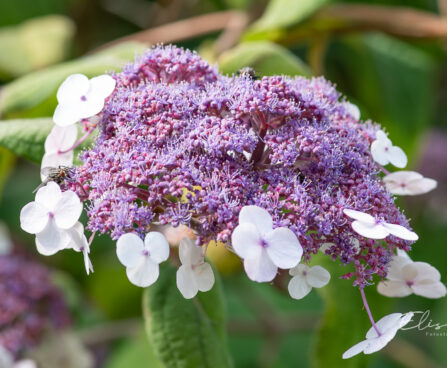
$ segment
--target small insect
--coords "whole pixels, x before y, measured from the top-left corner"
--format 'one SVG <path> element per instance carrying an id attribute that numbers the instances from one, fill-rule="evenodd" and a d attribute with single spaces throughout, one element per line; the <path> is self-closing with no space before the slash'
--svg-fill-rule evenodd
<path id="1" fill-rule="evenodd" d="M 71 167 L 63 166 L 56 167 L 43 167 L 40 174 L 46 178 L 42 182 L 33 192 L 34 194 L 38 190 L 46 185 L 50 182 L 54 182 L 60 185 L 64 183 L 67 179 L 70 179 L 73 173 L 73 169 Z"/>
<path id="2" fill-rule="evenodd" d="M 244 77 L 248 77 L 254 80 L 259 80 L 260 78 L 256 73 L 254 69 L 249 67 L 244 67 L 237 72 L 236 75 Z"/>

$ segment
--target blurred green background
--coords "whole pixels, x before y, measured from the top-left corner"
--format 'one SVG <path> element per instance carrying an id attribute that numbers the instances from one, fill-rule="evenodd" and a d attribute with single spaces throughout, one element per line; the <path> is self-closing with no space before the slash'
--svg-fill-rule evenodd
<path id="1" fill-rule="evenodd" d="M 96 272 L 87 278 L 80 254 L 65 251 L 46 259 L 35 252 L 34 238 L 19 229 L 19 210 L 33 198 L 32 191 L 39 183 L 39 161 L 43 154 L 43 142 L 51 127 L 51 115 L 56 105 L 55 92 L 67 75 L 77 72 L 92 76 L 120 68 L 151 44 L 171 42 L 195 50 L 225 73 L 234 73 L 244 66 L 252 66 L 258 75 L 323 75 L 361 109 L 363 119 L 373 119 L 385 127 L 394 143 L 404 148 L 410 159 L 409 167 L 439 181 L 438 190 L 422 197 L 399 199 L 399 204 L 405 211 L 420 238 L 411 254 L 413 259 L 428 262 L 439 269 L 445 283 L 447 271 L 447 63 L 447 2 L 432 0 L 372 0 L 368 1 L 285 0 L 2 0 L 0 4 L 0 218 L 8 226 L 16 245 L 56 270 L 55 279 L 64 289 L 74 316 L 74 332 L 95 359 L 95 367 L 130 368 L 160 367 L 144 335 L 141 314 L 141 291 L 128 282 L 123 268 L 116 259 L 114 245 L 106 236 L 96 238 L 91 256 Z M 316 261 L 331 270 L 332 282 L 318 294 L 315 290 L 303 300 L 294 301 L 280 287 L 250 282 L 240 270 L 240 264 L 226 254 L 215 254 L 210 257 L 221 272 L 228 316 L 228 345 L 236 367 L 284 368 L 297 367 L 447 367 L 447 336 L 426 336 L 425 331 L 404 331 L 385 349 L 371 356 L 358 356 L 344 362 L 340 356 L 350 346 L 363 339 L 368 327 L 367 315 L 362 309 L 360 295 L 350 282 L 336 279 L 347 270 L 321 257 Z M 423 299 L 415 296 L 394 300 L 378 295 L 373 286 L 366 290 L 375 319 L 393 311 L 430 311 L 434 323 L 447 324 L 447 301 Z M 79 362 L 72 367 L 82 368 Z"/>

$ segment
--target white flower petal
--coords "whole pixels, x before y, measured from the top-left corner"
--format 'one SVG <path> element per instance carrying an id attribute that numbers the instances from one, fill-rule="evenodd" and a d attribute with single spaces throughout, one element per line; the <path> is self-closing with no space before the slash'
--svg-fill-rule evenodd
<path id="1" fill-rule="evenodd" d="M 435 299 L 436 298 L 441 298 L 446 296 L 447 290 L 445 285 L 439 281 L 425 280 L 419 282 L 412 285 L 412 289 L 415 294 L 423 297 Z"/>
<path id="2" fill-rule="evenodd" d="M 169 258 L 170 249 L 169 244 L 166 238 L 162 233 L 153 231 L 148 233 L 145 237 L 144 244 L 145 249 L 149 250 L 149 257 L 155 262 L 159 264 L 165 261 Z"/>
<path id="3" fill-rule="evenodd" d="M 90 84 L 90 88 L 89 93 L 105 99 L 115 90 L 116 82 L 114 78 L 108 75 L 102 75 L 97 77 L 92 78 L 89 82 Z"/>
<path id="4" fill-rule="evenodd" d="M 419 195 L 427 193 L 433 190 L 437 187 L 437 181 L 433 179 L 427 178 L 422 178 L 422 179 L 409 182 L 407 186 L 407 190 L 410 196 L 411 195 Z"/>
<path id="5" fill-rule="evenodd" d="M 402 313 L 391 313 L 391 314 L 384 316 L 380 320 L 376 322 L 376 326 L 382 334 L 384 334 L 394 330 L 397 331 L 400 327 L 400 321 L 403 315 Z M 378 337 L 377 332 L 374 327 L 371 327 L 366 334 L 366 338 L 369 339 Z"/>
<path id="6" fill-rule="evenodd" d="M 371 145 L 371 153 L 373 158 L 375 162 L 379 163 L 381 165 L 387 165 L 389 162 L 389 158 L 388 151 L 391 147 L 389 143 L 385 141 L 377 140 L 375 140 Z"/>
<path id="7" fill-rule="evenodd" d="M 303 250 L 295 234 L 290 229 L 281 227 L 282 228 L 277 228 L 265 235 L 264 239 L 267 243 L 266 251 L 273 263 L 278 267 L 284 269 L 288 269 L 296 266 L 300 262 L 303 252 Z"/>
<path id="8" fill-rule="evenodd" d="M 385 142 L 390 145 L 391 145 L 391 141 L 388 137 L 386 133 L 381 130 L 378 130 L 376 133 L 376 140 L 383 141 L 381 142 Z"/>
<path id="9" fill-rule="evenodd" d="M 66 127 L 74 124 L 79 121 L 81 117 L 79 113 L 79 103 L 73 105 L 64 105 L 58 104 L 53 115 L 53 120 L 55 124 L 62 127 Z"/>
<path id="10" fill-rule="evenodd" d="M 306 275 L 306 279 L 310 286 L 316 288 L 320 288 L 326 285 L 327 285 L 330 280 L 330 273 L 324 268 L 320 266 L 313 266 L 308 270 Z"/>
<path id="11" fill-rule="evenodd" d="M 353 346 L 345 352 L 342 356 L 343 359 L 348 359 L 364 351 L 364 350 L 368 345 L 369 344 L 367 340 L 363 340 L 365 341 L 362 341 Z"/>
<path id="12" fill-rule="evenodd" d="M 180 243 L 179 248 L 179 256 L 180 260 L 183 265 L 195 265 L 201 262 L 202 258 L 203 258 L 202 253 L 202 248 L 195 243 L 195 241 L 189 238 L 183 238 Z"/>
<path id="13" fill-rule="evenodd" d="M 407 166 L 408 161 L 407 157 L 405 153 L 401 148 L 396 146 L 392 146 L 388 151 L 388 158 L 390 163 L 399 168 L 403 168 Z"/>
<path id="14" fill-rule="evenodd" d="M 289 282 L 288 286 L 288 290 L 291 297 L 295 299 L 301 299 L 303 298 L 311 291 L 312 287 L 307 283 L 306 279 L 302 274 L 301 276 L 300 274 L 293 277 L 292 278 Z"/>
<path id="15" fill-rule="evenodd" d="M 196 280 L 195 274 L 190 266 L 186 265 L 182 265 L 177 271 L 176 276 L 176 281 L 177 287 L 185 299 L 189 299 L 193 298 L 197 294 L 199 290 Z"/>
<path id="16" fill-rule="evenodd" d="M 44 255 L 50 255 L 54 254 L 58 251 L 66 248 L 70 241 L 70 237 L 67 231 L 61 229 L 56 225 L 54 220 L 50 219 L 47 225 L 44 230 L 36 234 L 36 244 L 40 253 Z"/>
<path id="17" fill-rule="evenodd" d="M 382 239 L 386 238 L 389 234 L 389 232 L 380 224 L 371 224 L 359 221 L 354 221 L 351 225 L 354 231 L 363 236 L 372 239 Z"/>
<path id="18" fill-rule="evenodd" d="M 391 261 L 389 267 L 387 275 L 387 279 L 395 281 L 405 281 L 403 277 L 402 272 L 403 267 L 407 265 L 412 263 L 412 260 L 408 257 L 397 255 L 398 256 L 393 256 Z"/>
<path id="19" fill-rule="evenodd" d="M 82 204 L 79 198 L 75 192 L 71 191 L 64 191 L 61 198 L 56 205 L 54 212 L 54 218 L 57 226 L 63 229 L 68 229 L 74 226 L 78 220 L 82 212 Z"/>
<path id="20" fill-rule="evenodd" d="M 29 233 L 34 234 L 41 232 L 46 226 L 49 218 L 48 213 L 48 209 L 40 203 L 35 202 L 31 202 L 24 206 L 21 211 L 20 218 L 21 228 L 25 231 Z"/>
<path id="21" fill-rule="evenodd" d="M 70 242 L 68 246 L 66 247 L 69 248 L 73 249 L 78 252 L 79 252 L 87 246 L 88 248 L 88 242 L 84 234 L 84 228 L 82 224 L 83 223 L 77 222 L 73 227 L 67 230 L 70 236 Z"/>
<path id="22" fill-rule="evenodd" d="M 303 264 L 298 264 L 298 265 L 294 267 L 289 270 L 289 275 L 294 276 L 298 275 L 302 275 L 303 273 L 303 271 L 307 271 L 309 268 L 307 265 Z"/>
<path id="23" fill-rule="evenodd" d="M 158 279 L 159 273 L 159 264 L 155 262 L 148 256 L 141 257 L 137 266 L 133 267 L 127 267 L 126 272 L 129 279 L 134 285 L 141 287 L 147 287 L 151 285 Z"/>
<path id="24" fill-rule="evenodd" d="M 62 193 L 58 185 L 54 182 L 49 182 L 47 185 L 39 189 L 36 194 L 35 201 L 43 205 L 51 212 L 55 209 L 57 204 L 62 197 Z"/>
<path id="25" fill-rule="evenodd" d="M 411 183 L 416 182 L 424 178 L 422 175 L 416 172 L 412 171 L 399 171 L 386 175 L 383 179 L 384 183 L 387 188 L 392 194 L 401 195 L 411 195 L 411 192 L 408 187 Z"/>
<path id="26" fill-rule="evenodd" d="M 261 247 L 259 247 L 261 251 L 257 255 L 253 257 L 244 259 L 244 268 L 249 278 L 254 281 L 261 282 L 269 282 L 273 280 L 276 275 L 277 271 L 277 267 L 273 263 L 265 250 Z"/>
<path id="27" fill-rule="evenodd" d="M 413 282 L 417 283 L 422 281 L 425 280 L 440 281 L 441 279 L 441 275 L 437 269 L 429 264 L 425 262 L 415 262 L 411 265 L 416 271 L 416 276 L 417 277 L 413 278 Z"/>
<path id="28" fill-rule="evenodd" d="M 232 246 L 237 255 L 243 259 L 248 258 L 254 258 L 258 257 L 262 250 L 262 239 L 260 234 L 258 230 L 254 224 L 248 223 L 244 223 L 237 226 L 234 230 L 232 234 Z"/>
<path id="29" fill-rule="evenodd" d="M 132 268 L 137 266 L 140 260 L 143 256 L 144 246 L 144 242 L 140 237 L 132 233 L 122 234 L 118 240 L 116 250 L 117 256 L 119 260 L 124 266 Z"/>
<path id="30" fill-rule="evenodd" d="M 398 257 L 402 257 L 410 260 L 411 261 L 412 261 L 407 252 L 401 249 L 397 248 L 396 251 Z"/>
<path id="31" fill-rule="evenodd" d="M 363 212 L 350 209 L 344 209 L 343 212 L 345 215 L 356 220 L 367 223 L 371 224 L 375 224 L 376 222 L 373 216 Z"/>
<path id="32" fill-rule="evenodd" d="M 215 281 L 214 274 L 210 265 L 210 264 L 205 262 L 205 263 L 195 267 L 194 269 L 194 273 L 196 278 L 198 289 L 203 292 L 206 292 L 212 289 L 213 286 Z"/>
<path id="33" fill-rule="evenodd" d="M 78 130 L 76 125 L 71 125 L 66 127 L 62 127 L 55 125 L 50 133 L 47 137 L 45 141 L 45 153 L 56 153 L 59 151 L 64 151 L 70 149 L 75 143 L 77 139 Z"/>
<path id="34" fill-rule="evenodd" d="M 345 109 L 346 112 L 354 118 L 354 120 L 358 121 L 360 120 L 360 116 L 361 114 L 359 108 L 355 104 L 348 102 L 344 102 L 343 105 Z"/>
<path id="35" fill-rule="evenodd" d="M 99 113 L 104 107 L 104 103 L 105 103 L 104 99 L 99 96 L 93 95 L 88 95 L 85 101 L 80 101 L 82 102 L 78 105 L 78 109 L 80 118 L 88 118 L 93 116 Z"/>
<path id="36" fill-rule="evenodd" d="M 252 206 L 244 206 L 241 210 L 239 214 L 239 225 L 248 223 L 254 225 L 262 235 L 263 233 L 270 232 L 273 228 L 273 222 L 271 217 L 267 210 L 260 207 L 251 205 Z"/>
<path id="37" fill-rule="evenodd" d="M 380 350 L 386 346 L 395 336 L 398 330 L 398 329 L 394 330 L 391 330 L 385 333 L 384 333 L 379 337 L 371 339 L 365 340 L 368 342 L 367 346 L 363 349 L 364 354 L 371 354 Z"/>
<path id="38" fill-rule="evenodd" d="M 394 224 L 385 223 L 381 225 L 390 233 L 390 234 L 405 240 L 414 241 L 418 240 L 418 235 L 415 233 L 400 225 Z"/>
<path id="39" fill-rule="evenodd" d="M 384 281 L 379 282 L 377 289 L 378 293 L 388 297 L 405 297 L 413 293 L 412 292 L 412 291 L 405 282 L 402 281 L 386 280 Z"/>
<path id="40" fill-rule="evenodd" d="M 17 362 L 16 362 L 12 368 L 37 368 L 37 366 L 35 362 L 29 359 L 23 359 L 25 360 L 21 360 Z"/>
<path id="41" fill-rule="evenodd" d="M 89 91 L 90 85 L 88 78 L 84 75 L 80 74 L 73 74 L 66 78 L 59 88 L 57 92 L 57 99 L 59 104 L 69 104 L 79 100 Z"/>
<path id="42" fill-rule="evenodd" d="M 0 367 L 3 368 L 8 368 L 12 367 L 14 362 L 14 358 L 10 352 L 5 348 L 1 345 L 0 346 Z"/>

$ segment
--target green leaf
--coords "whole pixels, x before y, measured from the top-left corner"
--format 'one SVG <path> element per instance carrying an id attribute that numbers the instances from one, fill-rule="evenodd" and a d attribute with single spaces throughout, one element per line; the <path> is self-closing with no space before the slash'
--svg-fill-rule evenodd
<path id="1" fill-rule="evenodd" d="M 98 53 L 67 62 L 28 74 L 6 85 L 0 92 L 0 114 L 3 118 L 48 116 L 52 115 L 57 104 L 55 96 L 59 86 L 67 76 L 76 73 L 82 73 L 90 77 L 102 74 L 108 71 L 119 71 L 125 64 L 134 59 L 135 54 L 141 53 L 148 47 L 140 43 L 128 42 L 107 49 Z"/>
<path id="2" fill-rule="evenodd" d="M 314 257 L 312 262 L 326 268 L 331 274 L 331 279 L 328 285 L 318 290 L 324 301 L 326 309 L 321 326 L 318 333 L 312 361 L 315 368 L 324 368 L 328 367 L 335 368 L 355 368 L 366 367 L 373 358 L 369 355 L 360 354 L 347 360 L 342 359 L 342 354 L 355 344 L 365 339 L 366 333 L 371 326 L 366 312 L 363 308 L 361 296 L 358 288 L 352 285 L 352 281 L 340 279 L 341 274 L 349 271 L 345 268 L 342 269 L 338 263 L 332 261 L 329 257 L 320 255 L 320 257 Z M 377 293 L 375 285 L 365 289 L 366 296 L 374 317 L 376 321 L 388 313 L 393 302 L 380 297 Z"/>
<path id="3" fill-rule="evenodd" d="M 14 154 L 8 150 L 2 147 L 0 147 L 0 201 L 2 197 L 3 188 L 5 183 L 9 177 L 13 169 L 14 165 L 16 161 L 16 158 Z"/>
<path id="4" fill-rule="evenodd" d="M 37 118 L 33 119 L 16 119 L 0 121 L 0 148 L 3 147 L 17 155 L 30 160 L 36 163 L 40 163 L 44 153 L 44 144 L 47 137 L 54 125 L 52 118 Z M 92 144 L 96 131 L 94 131 L 75 151 L 75 164 L 77 161 L 77 153 Z"/>
<path id="5" fill-rule="evenodd" d="M 158 360 L 154 354 L 152 346 L 149 343 L 145 334 L 131 340 L 127 341 L 121 346 L 114 350 L 107 362 L 105 366 L 107 368 L 121 368 L 125 367 L 140 368 L 165 368 Z"/>
<path id="6" fill-rule="evenodd" d="M 231 74 L 236 72 L 242 68 L 248 66 L 253 68 L 257 74 L 264 75 L 276 75 L 280 74 L 291 75 L 302 75 L 309 76 L 311 73 L 307 65 L 291 52 L 285 48 L 273 43 L 265 41 L 259 41 L 257 42 L 248 42 L 242 43 L 232 49 L 227 51 L 221 55 L 218 61 L 221 72 L 227 74 Z"/>
<path id="7" fill-rule="evenodd" d="M 436 82 L 438 65 L 435 58 L 425 51 L 413 45 L 382 34 L 373 34 L 369 35 L 345 37 L 333 48 L 334 52 L 328 56 L 327 64 L 328 77 L 339 86 L 349 95 L 359 101 L 362 108 L 362 119 L 370 118 L 378 122 L 386 128 L 393 143 L 403 148 L 411 160 L 416 155 L 421 135 L 428 127 L 433 117 L 434 104 L 436 100 Z"/>
<path id="8" fill-rule="evenodd" d="M 187 368 L 224 368 L 233 367 L 226 348 L 226 342 L 224 333 L 225 327 L 225 312 L 221 287 L 218 279 L 211 291 L 204 293 L 199 293 L 197 297 L 188 300 L 183 298 L 176 286 L 176 270 L 171 266 L 166 266 L 161 269 L 160 276 L 156 284 L 146 289 L 143 302 L 148 336 L 157 356 L 166 368 L 182 367 Z"/>
<path id="9" fill-rule="evenodd" d="M 0 29 L 0 49 L 9 51 L 0 53 L 0 78 L 7 79 L 20 76 L 45 66 L 57 63 L 63 60 L 67 57 L 75 30 L 74 23 L 67 17 L 56 15 L 50 15 L 29 20 L 18 26 Z"/>
<path id="10" fill-rule="evenodd" d="M 44 141 L 54 125 L 51 118 L 43 118 L 39 119 L 32 119 L 14 120 L 0 121 L 0 146 L 5 147 L 17 155 L 21 156 L 35 162 L 39 163 L 44 153 Z"/>
<path id="11" fill-rule="evenodd" d="M 329 2 L 331 0 L 300 0 L 296 1 L 284 0 L 271 0 L 268 5 L 265 11 L 259 20 L 255 22 L 245 37 L 245 39 L 262 39 L 264 35 L 268 35 L 272 32 L 280 32 L 285 28 L 299 23 L 311 15 L 321 7 Z"/>

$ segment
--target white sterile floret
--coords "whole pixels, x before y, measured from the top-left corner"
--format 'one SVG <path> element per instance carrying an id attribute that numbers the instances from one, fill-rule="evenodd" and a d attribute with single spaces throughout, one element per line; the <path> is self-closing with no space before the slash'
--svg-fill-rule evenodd
<path id="1" fill-rule="evenodd" d="M 358 106 L 352 103 L 348 102 L 344 102 L 343 105 L 344 108 L 346 112 L 354 118 L 354 120 L 359 121 L 360 119 L 361 114 L 359 109 Z"/>
<path id="2" fill-rule="evenodd" d="M 362 352 L 365 354 L 370 354 L 380 350 L 386 346 L 394 337 L 399 329 L 400 329 L 410 322 L 414 314 L 413 311 L 405 314 L 399 313 L 393 313 L 384 317 L 377 322 L 376 326 L 380 333 L 380 336 L 374 327 L 370 328 L 366 335 L 366 340 L 360 342 L 349 349 L 342 355 L 343 359 L 347 359 Z"/>
<path id="3" fill-rule="evenodd" d="M 44 255 L 51 255 L 62 249 L 66 248 L 70 241 L 70 236 L 67 230 L 73 227 L 80 217 L 82 210 L 82 204 L 77 194 L 72 191 L 68 191 L 62 192 L 57 184 L 53 182 L 49 182 L 46 186 L 39 189 L 36 194 L 35 201 L 27 204 L 21 211 L 20 216 L 21 227 L 25 231 L 32 234 L 36 234 L 36 240 L 37 250 Z"/>
<path id="4" fill-rule="evenodd" d="M 436 188 L 437 184 L 437 181 L 433 179 L 423 177 L 423 175 L 413 171 L 399 171 L 386 175 L 383 179 L 386 187 L 390 193 L 398 195 L 417 195 L 424 194 Z"/>
<path id="5" fill-rule="evenodd" d="M 295 267 L 301 259 L 303 250 L 296 236 L 290 229 L 283 227 L 273 229 L 273 222 L 271 217 L 266 210 L 257 206 L 244 206 L 240 212 L 239 217 L 239 224 L 234 230 L 232 236 L 232 246 L 237 255 L 244 260 L 244 268 L 249 278 L 254 281 L 261 282 L 269 282 L 275 277 L 278 268 L 285 269 L 289 269 Z"/>
<path id="6" fill-rule="evenodd" d="M 351 218 L 355 219 L 351 225 L 354 231 L 365 237 L 373 239 L 383 239 L 390 235 L 398 237 L 405 240 L 415 241 L 419 238 L 417 234 L 398 224 L 392 224 L 377 220 L 371 215 L 358 211 L 350 209 L 343 209 L 344 214 Z"/>
<path id="7" fill-rule="evenodd" d="M 60 126 L 68 126 L 73 124 L 82 119 L 91 117 L 99 113 L 103 109 L 105 100 L 114 90 L 116 82 L 111 76 L 103 75 L 89 79 L 85 75 L 79 74 L 73 74 L 66 79 L 59 88 L 57 94 L 58 105 L 53 116 L 53 121 Z"/>
<path id="8" fill-rule="evenodd" d="M 399 168 L 404 168 L 407 164 L 407 157 L 403 150 L 399 147 L 393 146 L 391 141 L 383 131 L 379 130 L 376 134 L 376 140 L 372 142 L 371 147 L 371 153 L 375 161 L 381 165 L 386 165 L 390 163 Z"/>
<path id="9" fill-rule="evenodd" d="M 45 153 L 42 160 L 41 168 L 48 167 L 72 166 L 74 153 L 71 149 L 77 140 L 78 130 L 76 125 L 71 125 L 66 127 L 62 127 L 55 125 L 46 139 L 45 144 Z M 44 180 L 45 176 L 41 174 L 41 179 Z"/>
<path id="10" fill-rule="evenodd" d="M 179 250 L 179 257 L 182 264 L 178 270 L 176 276 L 176 280 L 177 286 L 182 295 L 187 299 L 193 298 L 199 291 L 205 292 L 211 290 L 215 281 L 214 275 L 211 267 L 209 263 L 205 262 L 201 247 L 196 245 L 194 241 L 188 238 L 184 238 L 180 243 Z"/>
<path id="11" fill-rule="evenodd" d="M 67 247 L 72 249 L 78 252 L 82 252 L 87 275 L 91 272 L 94 272 L 93 266 L 89 257 L 90 250 L 90 246 L 84 233 L 84 228 L 81 222 L 77 222 L 72 228 L 68 230 L 70 237 L 70 242 Z"/>
<path id="12" fill-rule="evenodd" d="M 169 245 L 164 235 L 158 232 L 149 232 L 145 237 L 144 242 L 138 235 L 131 233 L 122 235 L 118 240 L 116 249 L 118 258 L 122 264 L 126 267 L 126 272 L 129 279 L 134 285 L 141 287 L 146 287 L 151 285 L 158 279 L 159 273 L 159 264 L 167 260 L 169 256 Z"/>
<path id="13" fill-rule="evenodd" d="M 440 298 L 445 296 L 447 292 L 445 285 L 441 281 L 441 276 L 438 270 L 429 264 L 424 262 L 413 262 L 405 251 L 399 250 L 397 255 L 393 256 L 388 272 L 386 280 L 382 281 L 378 284 L 378 292 L 383 295 L 390 297 L 404 297 L 413 293 L 420 296 L 428 298 Z"/>
<path id="14" fill-rule="evenodd" d="M 320 288 L 328 284 L 330 280 L 330 274 L 327 270 L 320 266 L 316 266 L 310 267 L 304 264 L 300 264 L 295 267 L 289 270 L 289 274 L 293 276 L 288 285 L 288 291 L 292 298 L 297 299 L 301 299 L 309 293 L 313 287 L 316 288 Z"/>

